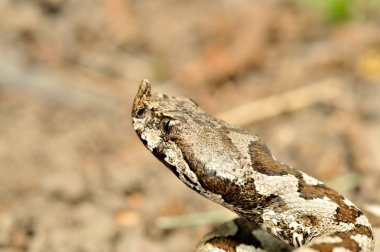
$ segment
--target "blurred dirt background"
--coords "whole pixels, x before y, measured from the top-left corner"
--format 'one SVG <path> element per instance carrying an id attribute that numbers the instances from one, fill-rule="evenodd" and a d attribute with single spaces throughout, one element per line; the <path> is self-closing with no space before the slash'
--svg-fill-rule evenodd
<path id="1" fill-rule="evenodd" d="M 277 158 L 328 183 L 365 209 L 373 225 L 380 225 L 380 6 L 379 0 L 277 1 L 221 0 L 217 1 L 131 0 L 1 0 L 0 8 L 0 251 L 118 251 L 192 251 L 200 238 L 216 224 L 211 216 L 228 215 L 217 205 L 202 198 L 187 188 L 145 149 L 132 130 L 130 112 L 132 100 L 142 78 L 150 78 L 154 90 L 172 95 L 188 96 L 197 101 L 205 110 L 255 131 L 265 140 Z M 296 92 L 301 88 L 306 88 L 306 92 Z M 177 215 L 182 216 L 178 224 Z"/>

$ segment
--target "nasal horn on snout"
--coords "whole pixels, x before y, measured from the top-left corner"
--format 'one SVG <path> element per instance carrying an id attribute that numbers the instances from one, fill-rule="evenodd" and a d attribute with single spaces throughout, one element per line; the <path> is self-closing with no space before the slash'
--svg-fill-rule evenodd
<path id="1" fill-rule="evenodd" d="M 151 83 L 146 79 L 145 79 L 141 81 L 139 88 L 134 100 L 133 104 L 133 108 L 136 108 L 143 103 L 144 100 L 151 95 Z"/>
<path id="2" fill-rule="evenodd" d="M 136 96 L 136 98 L 142 98 L 144 96 L 150 96 L 151 92 L 151 84 L 148 79 L 143 79 L 140 84 L 138 92 Z"/>

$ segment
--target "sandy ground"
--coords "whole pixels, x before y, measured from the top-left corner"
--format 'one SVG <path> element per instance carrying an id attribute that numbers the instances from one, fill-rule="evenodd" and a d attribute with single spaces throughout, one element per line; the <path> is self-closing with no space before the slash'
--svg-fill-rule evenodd
<path id="1" fill-rule="evenodd" d="M 2 0 L 0 7 L 0 251 L 93 251 L 192 251 L 198 240 L 216 224 L 206 219 L 204 224 L 189 223 L 165 229 L 158 225 L 162 217 L 214 213 L 220 213 L 221 208 L 188 189 L 145 149 L 132 131 L 130 113 L 132 100 L 141 79 L 148 78 L 153 82 L 154 90 L 174 95 L 189 96 L 212 114 L 222 115 L 234 108 L 253 103 L 256 109 L 244 116 L 244 127 L 254 130 L 265 140 L 277 158 L 328 183 L 365 209 L 374 225 L 379 227 L 380 181 L 380 17 L 365 9 L 343 22 L 328 22 L 322 13 L 293 1 L 222 1 L 74 0 Z M 291 92 L 287 102 L 275 105 L 287 92 L 314 86 L 311 96 Z M 337 83 L 338 92 L 331 96 L 331 91 L 319 93 L 325 83 Z M 229 120 L 240 122 L 242 118 L 234 114 Z M 294 102 L 300 106 L 291 107 Z"/>

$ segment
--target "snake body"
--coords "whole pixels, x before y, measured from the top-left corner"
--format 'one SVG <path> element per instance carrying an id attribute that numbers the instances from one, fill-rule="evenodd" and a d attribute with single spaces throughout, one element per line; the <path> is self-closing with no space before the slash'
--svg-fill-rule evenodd
<path id="1" fill-rule="evenodd" d="M 352 252 L 357 251 L 370 252 L 374 250 L 374 242 L 372 228 L 363 212 L 350 201 L 318 180 L 277 160 L 265 144 L 258 136 L 247 130 L 232 126 L 207 114 L 193 100 L 182 97 L 171 97 L 164 94 L 151 93 L 151 85 L 147 80 L 143 80 L 135 97 L 132 110 L 133 127 L 145 146 L 181 180 L 189 187 L 205 197 L 235 212 L 256 226 L 281 240 L 289 248 L 277 251 L 318 252 Z M 256 250 L 234 250 L 237 251 L 265 251 L 262 242 L 256 242 Z M 217 250 L 207 251 L 234 251 L 215 245 Z"/>

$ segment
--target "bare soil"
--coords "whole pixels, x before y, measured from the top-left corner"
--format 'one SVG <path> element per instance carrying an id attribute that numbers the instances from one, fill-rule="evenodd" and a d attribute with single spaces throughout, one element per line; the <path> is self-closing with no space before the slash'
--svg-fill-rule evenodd
<path id="1" fill-rule="evenodd" d="M 355 16 L 343 22 L 329 22 L 320 12 L 293 1 L 217 1 L 83 0 L 2 0 L 0 7 L 0 252 L 19 251 L 76 251 L 80 252 L 115 251 L 192 251 L 200 238 L 212 228 L 212 224 L 163 229 L 156 226 L 161 217 L 212 211 L 222 209 L 188 189 L 144 148 L 132 130 L 130 114 L 132 100 L 141 79 L 150 78 L 156 91 L 191 97 L 212 114 L 218 114 L 238 106 L 334 78 L 341 83 L 342 93 L 330 100 L 312 103 L 299 109 L 268 116 L 264 119 L 251 121 L 245 127 L 253 130 L 265 140 L 277 158 L 330 184 L 364 209 L 375 226 L 380 226 L 380 213 L 366 210 L 380 202 L 380 18 Z M 254 114 L 264 111 L 250 111 Z"/>

